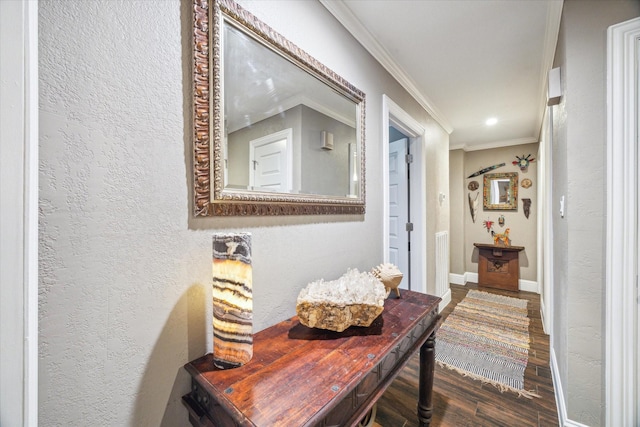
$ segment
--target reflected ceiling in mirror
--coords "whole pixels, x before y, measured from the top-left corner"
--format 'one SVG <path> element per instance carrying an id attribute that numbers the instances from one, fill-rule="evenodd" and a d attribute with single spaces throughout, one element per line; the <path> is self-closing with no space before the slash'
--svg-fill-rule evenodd
<path id="1" fill-rule="evenodd" d="M 206 0 L 195 0 L 194 9 L 195 193 L 195 215 L 259 215 L 364 213 L 365 202 L 364 161 L 364 94 L 230 0 L 215 0 L 208 14 Z"/>

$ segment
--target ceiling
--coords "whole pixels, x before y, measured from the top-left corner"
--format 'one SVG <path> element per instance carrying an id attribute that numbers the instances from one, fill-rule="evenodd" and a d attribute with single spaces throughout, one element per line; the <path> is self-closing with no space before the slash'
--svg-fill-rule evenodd
<path id="1" fill-rule="evenodd" d="M 529 143 L 538 141 L 546 102 L 547 74 L 553 63 L 563 0 L 319 0 L 354 36 L 450 134 L 450 149 L 474 150 Z M 485 121 L 493 116 L 499 121 L 493 126 L 486 126 Z"/>

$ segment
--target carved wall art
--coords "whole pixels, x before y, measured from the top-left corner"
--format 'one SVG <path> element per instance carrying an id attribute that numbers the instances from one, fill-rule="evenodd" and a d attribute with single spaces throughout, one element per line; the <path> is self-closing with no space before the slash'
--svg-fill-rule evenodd
<path id="1" fill-rule="evenodd" d="M 474 191 L 478 189 L 479 188 L 479 184 L 478 181 L 472 181 L 468 183 L 468 188 L 470 191 Z"/>
<path id="2" fill-rule="evenodd" d="M 489 171 L 494 170 L 500 167 L 502 167 L 506 165 L 506 163 L 500 163 L 502 164 L 498 164 L 491 166 L 487 167 L 476 172 L 468 176 L 467 178 L 472 178 L 483 174 Z"/>
<path id="3" fill-rule="evenodd" d="M 478 192 L 473 200 L 470 193 L 468 193 L 468 198 L 470 211 L 473 223 L 475 223 L 479 202 L 478 198 L 480 193 Z"/>
<path id="4" fill-rule="evenodd" d="M 522 157 L 516 156 L 517 161 L 513 161 L 512 164 L 518 166 L 523 172 L 527 170 L 530 163 L 536 160 L 533 158 L 531 158 L 531 154 L 530 154 L 525 157 L 523 154 Z"/>
<path id="5" fill-rule="evenodd" d="M 529 198 L 524 198 L 522 199 L 523 203 L 523 209 L 525 216 L 528 220 L 529 217 L 531 204 L 531 199 Z"/>
<path id="6" fill-rule="evenodd" d="M 521 185 L 522 187 L 526 189 L 531 187 L 532 186 L 532 182 L 531 179 L 527 178 L 526 178 L 522 180 Z"/>

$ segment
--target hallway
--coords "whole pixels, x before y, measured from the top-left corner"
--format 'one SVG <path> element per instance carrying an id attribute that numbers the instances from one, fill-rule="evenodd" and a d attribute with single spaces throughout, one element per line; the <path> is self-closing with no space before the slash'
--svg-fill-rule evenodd
<path id="1" fill-rule="evenodd" d="M 544 334 L 540 314 L 540 302 L 539 295 L 529 292 L 511 292 L 488 288 L 480 288 L 484 291 L 529 300 L 528 313 L 531 322 L 529 328 L 531 343 L 527 368 L 525 372 L 525 389 L 535 391 L 542 397 L 528 399 L 509 392 L 502 393 L 496 388 L 465 377 L 436 365 L 434 385 L 434 413 L 431 425 L 435 427 L 484 426 L 522 426 L 541 427 L 558 426 L 558 418 L 549 362 L 549 336 Z M 418 425 L 416 415 L 418 374 L 418 358 L 416 354 L 395 380 L 378 402 L 376 421 L 375 427 L 413 427 Z M 457 303 L 461 301 L 470 289 L 479 289 L 476 284 L 468 282 L 466 286 L 451 285 L 452 301 L 441 313 L 445 319 Z"/>

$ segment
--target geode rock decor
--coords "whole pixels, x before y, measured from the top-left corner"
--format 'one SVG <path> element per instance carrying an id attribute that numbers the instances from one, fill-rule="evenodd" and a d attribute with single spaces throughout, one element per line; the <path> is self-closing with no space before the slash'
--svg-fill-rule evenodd
<path id="1" fill-rule="evenodd" d="M 213 353 L 214 365 L 221 369 L 235 368 L 243 365 L 251 360 L 253 353 L 252 316 L 252 276 L 251 253 L 251 233 L 220 233 L 213 236 Z"/>
<path id="2" fill-rule="evenodd" d="M 356 269 L 350 269 L 341 277 L 334 281 L 319 280 L 308 284 L 305 288 L 301 290 L 297 299 L 296 310 L 300 323 L 308 327 L 342 332 L 351 326 L 357 326 L 368 327 L 383 312 L 386 295 L 386 290 L 381 281 L 368 272 L 361 273 Z"/>

